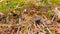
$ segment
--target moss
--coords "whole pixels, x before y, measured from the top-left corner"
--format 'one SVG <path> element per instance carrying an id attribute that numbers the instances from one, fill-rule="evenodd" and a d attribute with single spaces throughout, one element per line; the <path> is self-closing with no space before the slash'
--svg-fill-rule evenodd
<path id="1" fill-rule="evenodd" d="M 50 18 L 51 18 L 51 16 L 53 12 L 52 10 L 48 10 L 48 12 L 46 14 L 47 17 Z"/>

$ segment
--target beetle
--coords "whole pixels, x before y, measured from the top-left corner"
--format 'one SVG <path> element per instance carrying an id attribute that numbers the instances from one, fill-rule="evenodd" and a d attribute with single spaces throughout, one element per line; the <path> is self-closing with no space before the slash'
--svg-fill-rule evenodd
<path id="1" fill-rule="evenodd" d="M 36 20 L 35 18 L 35 23 L 38 24 L 41 22 L 41 19 L 37 18 Z"/>

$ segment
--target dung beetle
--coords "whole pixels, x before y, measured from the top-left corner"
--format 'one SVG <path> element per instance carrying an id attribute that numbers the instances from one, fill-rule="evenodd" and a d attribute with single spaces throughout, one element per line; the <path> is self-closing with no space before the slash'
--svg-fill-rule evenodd
<path id="1" fill-rule="evenodd" d="M 35 23 L 38 24 L 41 22 L 41 19 L 37 18 L 36 20 L 35 18 Z"/>

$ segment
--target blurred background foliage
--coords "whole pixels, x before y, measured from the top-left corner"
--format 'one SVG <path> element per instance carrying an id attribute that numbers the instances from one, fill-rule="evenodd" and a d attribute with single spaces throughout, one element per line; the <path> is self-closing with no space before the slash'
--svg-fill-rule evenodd
<path id="1" fill-rule="evenodd" d="M 39 6 L 52 5 L 56 4 L 54 5 L 60 5 L 60 0 L 39 0 L 41 1 L 33 0 L 4 0 L 2 1 L 0 0 L 1 1 L 0 4 L 0 12 L 5 12 L 11 9 L 14 10 L 17 8 L 18 8 L 18 6 L 21 8 L 35 6 L 33 5 Z"/>

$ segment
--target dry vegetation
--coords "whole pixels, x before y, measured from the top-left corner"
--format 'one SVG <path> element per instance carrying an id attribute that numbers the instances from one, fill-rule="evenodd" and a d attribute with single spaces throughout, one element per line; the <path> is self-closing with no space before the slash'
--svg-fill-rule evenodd
<path id="1" fill-rule="evenodd" d="M 60 0 L 0 0 L 0 34 L 60 34 Z"/>

